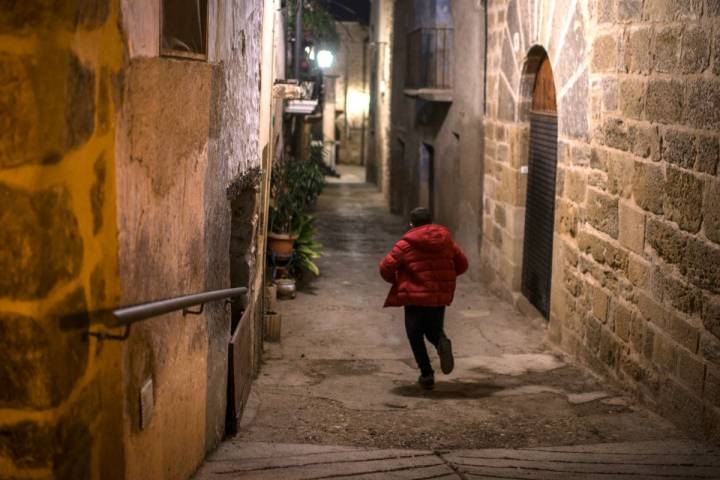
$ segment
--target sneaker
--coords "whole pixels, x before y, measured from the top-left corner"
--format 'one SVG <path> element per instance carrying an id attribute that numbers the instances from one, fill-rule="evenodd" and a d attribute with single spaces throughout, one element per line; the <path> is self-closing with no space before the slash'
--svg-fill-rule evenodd
<path id="1" fill-rule="evenodd" d="M 421 375 L 418 379 L 418 382 L 421 387 L 422 388 L 426 390 L 432 390 L 434 387 L 435 382 L 434 381 L 434 376 L 431 372 L 431 374 L 424 376 Z"/>
<path id="2" fill-rule="evenodd" d="M 445 374 L 451 373 L 454 367 L 454 360 L 452 352 L 452 347 L 450 339 L 444 336 L 438 342 L 437 350 L 440 358 L 441 371 Z"/>

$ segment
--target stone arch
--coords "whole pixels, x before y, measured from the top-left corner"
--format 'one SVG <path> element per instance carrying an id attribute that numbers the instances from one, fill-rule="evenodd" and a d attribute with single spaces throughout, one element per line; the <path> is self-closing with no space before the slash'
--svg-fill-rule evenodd
<path id="1" fill-rule="evenodd" d="M 584 10 L 584 3 L 579 0 L 510 0 L 505 9 L 505 22 L 496 26 L 500 39 L 497 85 L 497 116 L 504 121 L 524 122 L 524 103 L 528 90 L 532 91 L 532 85 L 528 86 L 528 74 L 533 74 L 533 66 L 540 48 L 544 49 L 551 63 L 555 77 L 558 97 L 559 131 L 561 136 L 582 140 L 588 139 L 588 120 L 589 76 L 587 66 L 587 59 L 590 49 L 588 21 L 588 14 Z"/>

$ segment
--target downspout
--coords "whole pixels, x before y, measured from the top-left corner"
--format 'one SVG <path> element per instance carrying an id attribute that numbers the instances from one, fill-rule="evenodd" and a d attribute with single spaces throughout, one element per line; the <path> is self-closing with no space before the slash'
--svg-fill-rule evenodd
<path id="1" fill-rule="evenodd" d="M 367 60 L 367 51 L 369 42 L 369 38 L 365 37 L 363 41 L 363 50 L 362 73 L 362 90 L 364 94 L 367 90 L 367 80 L 366 76 Z M 364 108 L 363 110 L 361 128 L 361 165 L 365 167 L 365 141 L 367 114 L 366 110 Z M 367 178 L 367 171 L 366 176 Z"/>
<path id="2" fill-rule="evenodd" d="M 302 52 L 302 29 L 303 27 L 302 22 L 303 0 L 297 0 L 296 4 L 295 41 L 294 76 L 298 81 L 300 78 L 300 59 Z"/>
<path id="3" fill-rule="evenodd" d="M 483 104 L 483 111 L 484 115 L 487 115 L 487 99 L 488 81 L 487 82 L 488 73 L 487 75 L 488 58 L 488 0 L 483 0 L 484 26 L 484 43 L 483 74 L 484 78 L 483 83 L 484 83 Z"/>

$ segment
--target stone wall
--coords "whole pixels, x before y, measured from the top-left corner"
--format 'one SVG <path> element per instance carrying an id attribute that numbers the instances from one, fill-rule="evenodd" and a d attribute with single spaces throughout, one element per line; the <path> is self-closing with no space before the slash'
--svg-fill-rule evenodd
<path id="1" fill-rule="evenodd" d="M 123 478 L 122 409 L 121 347 L 116 343 L 102 343 L 85 335 L 91 322 L 104 320 L 102 316 L 88 313 L 117 305 L 121 290 L 117 275 L 117 232 L 115 220 L 115 157 L 114 144 L 115 114 L 121 93 L 122 43 L 118 23 L 118 1 L 67 1 L 57 5 L 39 1 L 17 2 L 0 12 L 0 109 L 2 113 L 0 136 L 0 268 L 0 408 L 0 478 Z"/>
<path id="2" fill-rule="evenodd" d="M 415 2 L 408 0 L 397 0 L 395 4 L 395 11 L 393 31 L 391 120 L 389 197 L 391 211 L 405 215 L 416 206 L 431 202 L 435 221 L 447 226 L 470 259 L 472 276 L 478 276 L 482 229 L 482 172 L 484 80 L 483 41 L 484 22 L 483 11 L 477 1 L 465 0 L 438 3 L 449 5 L 454 24 L 454 51 L 452 101 L 431 101 L 407 95 L 406 88 L 408 33 L 415 28 L 413 11 Z M 433 188 L 433 200 L 429 199 L 428 184 L 420 167 L 420 151 L 424 144 L 434 149 Z"/>
<path id="3" fill-rule="evenodd" d="M 390 151 L 391 145 L 390 110 L 392 85 L 393 43 L 393 28 L 394 0 L 382 0 L 371 3 L 370 44 L 368 55 L 370 64 L 368 86 L 369 84 L 370 103 L 368 119 L 368 138 L 366 148 L 367 180 L 376 184 L 389 202 L 390 194 Z"/>
<path id="4" fill-rule="evenodd" d="M 499 294 L 524 306 L 520 290 L 527 176 L 520 169 L 528 163 L 528 99 L 537 65 L 530 48 L 540 46 L 547 52 L 553 68 L 558 99 L 559 136 L 550 321 L 550 338 L 591 368 L 627 386 L 658 411 L 691 432 L 717 438 L 720 433 L 720 239 L 718 233 L 720 186 L 718 174 L 720 87 L 720 20 L 717 2 L 668 0 L 540 1 L 489 1 L 488 103 L 486 123 L 483 274 Z"/>
<path id="5" fill-rule="evenodd" d="M 259 112 L 263 1 L 209 2 L 209 61 L 182 60 L 159 57 L 159 2 L 68 1 L 59 6 L 40 1 L 18 2 L 0 12 L 0 104 L 3 114 L 0 136 L 0 265 L 5 273 L 0 283 L 0 478 L 187 478 L 224 435 L 231 317 L 221 302 L 206 305 L 202 315 L 168 314 L 134 325 L 128 341 L 99 341 L 86 335 L 88 329 L 103 331 L 108 308 L 229 286 L 231 213 L 228 187 L 260 167 Z M 262 275 L 250 271 L 250 310 L 256 313 L 244 331 L 250 371 L 241 374 L 250 380 L 257 366 Z M 140 388 L 152 379 L 153 411 L 140 412 Z M 257 258 L 251 265 L 262 265 L 262 249 L 252 241 L 247 254 Z M 252 222 L 265 215 L 264 195 Z"/>

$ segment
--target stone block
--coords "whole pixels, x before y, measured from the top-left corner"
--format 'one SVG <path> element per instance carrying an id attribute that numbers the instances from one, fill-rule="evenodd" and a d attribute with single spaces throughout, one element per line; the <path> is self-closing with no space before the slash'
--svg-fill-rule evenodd
<path id="1" fill-rule="evenodd" d="M 705 381 L 703 391 L 703 397 L 706 402 L 715 407 L 720 407 L 720 369 L 714 368 L 707 366 Z"/>
<path id="2" fill-rule="evenodd" d="M 675 222 L 683 229 L 692 233 L 698 232 L 702 222 L 703 182 L 693 174 L 669 165 L 666 171 L 666 187 L 663 207 L 666 218 Z"/>
<path id="3" fill-rule="evenodd" d="M 572 237 L 576 237 L 579 217 L 578 207 L 572 203 L 562 198 L 559 198 L 556 203 L 556 209 L 555 216 L 557 224 L 556 228 L 559 234 L 567 234 Z"/>
<path id="4" fill-rule="evenodd" d="M 680 66 L 680 70 L 684 73 L 702 73 L 709 65 L 710 52 L 709 31 L 705 28 L 694 25 L 688 25 L 683 33 L 681 45 Z"/>
<path id="5" fill-rule="evenodd" d="M 632 140 L 630 137 L 627 124 L 623 120 L 618 118 L 609 117 L 604 120 L 601 132 L 602 136 L 602 140 L 606 146 L 625 151 L 630 151 L 632 146 Z"/>
<path id="6" fill-rule="evenodd" d="M 599 352 L 602 333 L 602 327 L 600 323 L 596 320 L 590 317 L 586 321 L 584 326 L 585 328 L 585 344 L 589 350 L 595 353 Z"/>
<path id="7" fill-rule="evenodd" d="M 582 252 L 590 254 L 598 263 L 606 265 L 615 270 L 627 271 L 628 263 L 628 253 L 614 245 L 614 244 L 600 237 L 593 232 L 587 229 L 583 229 L 578 232 L 578 247 Z"/>
<path id="8" fill-rule="evenodd" d="M 601 95 L 603 111 L 615 112 L 619 107 L 619 89 L 617 80 L 613 78 L 602 78 L 600 85 L 600 95 Z"/>
<path id="9" fill-rule="evenodd" d="M 668 273 L 663 276 L 663 297 L 671 306 L 680 311 L 689 314 L 699 313 L 702 307 L 702 297 L 700 293 L 696 288 L 680 279 Z"/>
<path id="10" fill-rule="evenodd" d="M 71 55 L 66 82 L 66 93 L 65 117 L 67 132 L 67 147 L 71 149 L 80 146 L 92 135 L 94 129 L 95 113 L 95 74 L 90 68 L 84 65 L 75 55 Z"/>
<path id="11" fill-rule="evenodd" d="M 618 238 L 618 198 L 614 196 L 608 195 L 595 189 L 589 189 L 586 210 L 587 220 L 592 226 L 616 239 Z"/>
<path id="12" fill-rule="evenodd" d="M 713 42 L 714 46 L 713 51 L 713 65 L 712 70 L 714 75 L 720 75 L 720 29 L 716 29 L 713 38 Z"/>
<path id="13" fill-rule="evenodd" d="M 633 321 L 634 328 L 631 339 L 633 339 L 633 343 L 635 343 L 636 334 L 635 331 L 635 326 L 638 324 L 641 332 L 640 340 L 641 344 L 639 350 L 647 360 L 652 361 L 654 354 L 655 337 L 657 334 L 655 329 L 651 325 L 646 322 L 639 323 L 639 317 L 636 317 L 634 323 Z"/>
<path id="14" fill-rule="evenodd" d="M 720 245 L 720 179 L 716 178 L 706 180 L 705 191 L 702 208 L 704 219 L 704 232 L 707 238 Z"/>
<path id="15" fill-rule="evenodd" d="M 640 313 L 645 319 L 663 330 L 667 330 L 666 311 L 662 305 L 651 298 L 651 297 L 644 293 L 639 293 L 638 298 L 637 306 Z"/>
<path id="16" fill-rule="evenodd" d="M 591 63 L 593 72 L 597 73 L 602 72 L 611 73 L 617 71 L 619 52 L 619 41 L 616 34 L 599 34 L 595 39 L 592 46 Z"/>
<path id="17" fill-rule="evenodd" d="M 659 333 L 654 334 L 653 355 L 653 363 L 669 373 L 675 373 L 677 366 L 677 350 L 672 341 Z"/>
<path id="18" fill-rule="evenodd" d="M 624 116 L 637 119 L 641 119 L 643 115 L 645 100 L 646 96 L 645 92 L 646 86 L 644 80 L 631 77 L 620 81 L 620 96 L 619 100 L 621 112 Z"/>
<path id="19" fill-rule="evenodd" d="M 652 270 L 652 266 L 640 256 L 631 254 L 629 257 L 628 268 L 628 279 L 634 287 L 641 289 L 645 289 L 648 287 Z"/>
<path id="20" fill-rule="evenodd" d="M 720 142 L 718 141 L 718 137 L 701 135 L 697 140 L 697 159 L 695 165 L 695 169 L 700 172 L 715 175 L 717 170 L 718 160 L 720 157 Z"/>
<path id="21" fill-rule="evenodd" d="M 705 329 L 720 339 L 720 296 L 713 296 L 707 295 L 703 300 L 703 308 L 701 316 Z"/>
<path id="22" fill-rule="evenodd" d="M 93 234 L 97 235 L 102 227 L 103 223 L 103 210 L 105 203 L 105 185 L 107 174 L 106 161 L 104 155 L 101 154 L 96 160 L 94 164 L 94 169 L 95 179 L 90 192 L 90 202 L 93 220 Z"/>
<path id="23" fill-rule="evenodd" d="M 647 120 L 660 123 L 677 123 L 682 119 L 683 109 L 684 87 L 682 82 L 676 80 L 655 79 L 648 81 L 645 111 Z"/>
<path id="24" fill-rule="evenodd" d="M 608 319 L 608 313 L 610 297 L 608 293 L 600 287 L 596 285 L 588 284 L 591 299 L 592 311 L 596 318 L 600 320 L 602 323 L 606 323 Z"/>
<path id="25" fill-rule="evenodd" d="M 598 355 L 600 360 L 612 370 L 616 370 L 618 366 L 621 348 L 621 345 L 616 336 L 611 331 L 606 328 L 602 328 Z"/>
<path id="26" fill-rule="evenodd" d="M 68 397 L 78 379 L 84 374 L 88 358 L 88 346 L 85 336 L 88 323 L 87 306 L 82 288 L 69 294 L 60 304 L 54 307 L 43 322 L 36 319 L 13 314 L 0 312 L 0 383 L 3 387 L 0 391 L 0 408 L 46 408 L 58 405 Z"/>
<path id="27" fill-rule="evenodd" d="M 696 19 L 699 18 L 702 11 L 703 0 L 646 0 L 644 18 L 653 21 L 666 21 Z"/>
<path id="28" fill-rule="evenodd" d="M 80 272 L 83 259 L 83 242 L 80 234 L 78 222 L 72 209 L 72 204 L 69 192 L 61 187 L 32 193 L 0 183 L 0 223 L 3 227 L 0 231 L 0 269 L 3 273 L 0 277 L 0 296 L 23 300 L 31 300 L 45 297 L 54 287 L 75 278 Z"/>
<path id="29" fill-rule="evenodd" d="M 616 335 L 625 342 L 629 342 L 631 337 L 632 325 L 633 318 L 631 310 L 622 303 L 614 299 L 611 302 L 611 309 L 612 313 L 614 330 Z"/>
<path id="30" fill-rule="evenodd" d="M 709 362 L 716 364 L 720 364 L 720 339 L 719 339 L 713 335 L 703 331 L 700 336 L 699 348 L 699 352 L 703 358 Z"/>
<path id="31" fill-rule="evenodd" d="M 684 120 L 686 124 L 694 127 L 712 130 L 716 130 L 720 129 L 720 81 L 703 79 L 688 81 L 688 88 L 687 103 L 685 111 Z"/>
<path id="32" fill-rule="evenodd" d="M 565 197 L 576 203 L 585 203 L 587 184 L 587 174 L 584 170 L 570 169 L 567 169 L 564 178 L 564 186 L 563 191 Z"/>
<path id="33" fill-rule="evenodd" d="M 604 191 L 608 189 L 608 181 L 607 176 L 604 172 L 592 171 L 588 175 L 588 185 Z"/>
<path id="34" fill-rule="evenodd" d="M 676 72 L 679 60 L 680 42 L 682 31 L 681 27 L 675 26 L 663 27 L 657 29 L 655 39 L 655 56 L 654 54 L 655 63 L 654 68 L 656 72 L 663 73 Z"/>
<path id="35" fill-rule="evenodd" d="M 665 176 L 661 166 L 654 164 L 642 162 L 636 162 L 634 167 L 633 180 L 633 195 L 636 203 L 645 210 L 659 214 L 663 214 L 663 201 L 665 186 Z"/>
<path id="36" fill-rule="evenodd" d="M 620 202 L 619 207 L 619 237 L 620 244 L 638 253 L 642 253 L 644 249 L 645 237 L 645 220 L 646 216 L 643 211 L 635 208 L 628 202 Z"/>
<path id="37" fill-rule="evenodd" d="M 618 20 L 622 22 L 634 22 L 642 20 L 643 8 L 643 0 L 625 0 L 617 3 L 617 12 Z"/>
<path id="38" fill-rule="evenodd" d="M 598 23 L 607 23 L 615 21 L 616 17 L 615 12 L 615 2 L 612 0 L 598 0 L 591 4 L 594 8 L 593 13 L 597 19 Z"/>
<path id="39" fill-rule="evenodd" d="M 669 163 L 680 166 L 688 169 L 692 168 L 695 162 L 696 152 L 696 145 L 695 136 L 691 133 L 669 128 L 665 130 L 663 134 L 662 150 L 661 159 Z"/>
<path id="40" fill-rule="evenodd" d="M 607 162 L 609 154 L 608 150 L 603 149 L 595 147 L 594 146 L 591 150 L 590 166 L 592 169 L 599 170 L 605 172 L 607 171 Z"/>
<path id="41" fill-rule="evenodd" d="M 656 125 L 642 124 L 638 123 L 629 125 L 628 130 L 628 134 L 631 141 L 631 147 L 630 152 L 638 156 L 645 158 L 650 158 L 653 160 L 659 160 L 660 140 L 658 129 Z"/>
<path id="42" fill-rule="evenodd" d="M 624 198 L 629 198 L 632 194 L 632 180 L 635 167 L 635 163 L 631 156 L 620 152 L 612 152 L 607 155 L 606 165 L 607 169 L 607 190 L 614 195 L 618 195 Z"/>
<path id="43" fill-rule="evenodd" d="M 690 352 L 694 354 L 698 351 L 699 339 L 699 330 L 679 315 L 673 314 L 668 316 L 668 322 L 669 332 L 672 338 Z"/>
<path id="44" fill-rule="evenodd" d="M 715 245 L 696 238 L 690 238 L 688 242 L 688 247 L 681 266 L 681 272 L 686 275 L 689 281 L 700 288 L 717 294 L 720 293 L 720 246 Z"/>
<path id="45" fill-rule="evenodd" d="M 504 205 L 500 203 L 495 203 L 494 214 L 495 222 L 501 227 L 505 228 L 507 223 L 506 218 Z"/>
<path id="46" fill-rule="evenodd" d="M 691 391 L 700 397 L 703 395 L 703 388 L 705 377 L 705 363 L 697 357 L 684 349 L 677 349 L 677 368 L 676 375 L 684 385 L 688 387 Z"/>
<path id="47" fill-rule="evenodd" d="M 647 220 L 646 235 L 646 240 L 649 245 L 653 247 L 662 259 L 671 264 L 681 263 L 684 257 L 687 245 L 688 237 L 668 223 L 662 221 L 652 217 Z"/>

